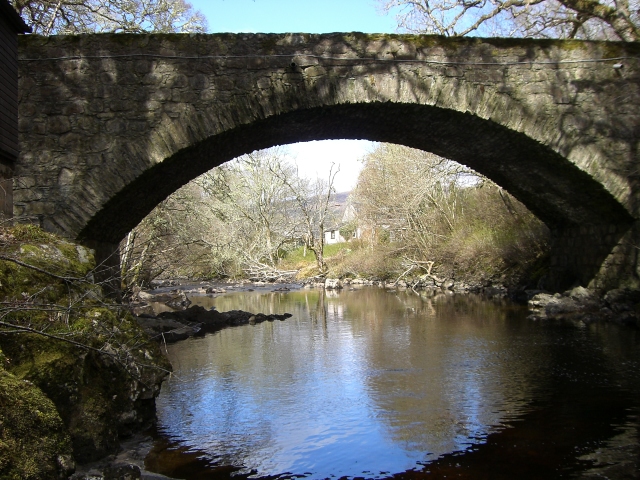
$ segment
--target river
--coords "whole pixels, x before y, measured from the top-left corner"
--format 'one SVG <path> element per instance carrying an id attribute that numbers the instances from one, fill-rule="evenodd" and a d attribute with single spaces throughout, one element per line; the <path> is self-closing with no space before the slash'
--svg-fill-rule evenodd
<path id="1" fill-rule="evenodd" d="M 175 373 L 165 382 L 157 402 L 158 424 L 156 445 L 145 461 L 148 469 L 181 479 L 228 478 L 466 478 L 471 479 L 640 478 L 640 332 L 615 325 L 528 321 L 526 308 L 502 300 L 492 300 L 470 295 L 433 295 L 365 287 L 334 292 L 303 290 L 286 292 L 258 291 L 227 294 L 217 298 L 193 297 L 194 303 L 224 311 L 236 309 L 267 313 L 293 313 L 288 320 L 236 327 L 166 346 Z"/>

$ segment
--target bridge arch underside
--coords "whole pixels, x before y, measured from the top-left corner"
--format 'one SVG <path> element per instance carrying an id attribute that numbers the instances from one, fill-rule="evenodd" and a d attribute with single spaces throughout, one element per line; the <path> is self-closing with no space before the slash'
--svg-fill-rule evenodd
<path id="1" fill-rule="evenodd" d="M 559 290 L 575 284 L 598 286 L 596 279 L 605 287 L 608 281 L 602 274 L 604 266 L 633 222 L 631 215 L 600 183 L 556 152 L 523 134 L 470 114 L 431 106 L 385 102 L 373 102 L 304 109 L 255 121 L 213 136 L 181 150 L 147 170 L 121 190 L 113 193 L 109 200 L 90 220 L 78 235 L 78 239 L 93 244 L 116 244 L 160 202 L 181 186 L 212 168 L 243 154 L 277 145 L 316 140 L 339 139 L 362 139 L 399 144 L 431 152 L 466 165 L 490 178 L 517 198 L 550 227 L 552 232 L 551 287 Z M 622 273 L 609 267 L 606 275 L 614 278 Z"/>

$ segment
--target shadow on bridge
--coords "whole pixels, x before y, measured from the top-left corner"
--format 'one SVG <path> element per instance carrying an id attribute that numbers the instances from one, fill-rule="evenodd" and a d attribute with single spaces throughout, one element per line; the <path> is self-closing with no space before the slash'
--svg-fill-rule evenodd
<path id="1" fill-rule="evenodd" d="M 607 48 L 619 57 L 637 53 L 637 46 L 494 39 L 444 39 L 436 37 L 345 34 L 319 35 L 288 35 L 94 36 L 46 39 L 26 37 L 21 46 L 21 125 L 23 154 L 18 169 L 18 214 L 35 215 L 45 227 L 77 238 L 108 252 L 160 202 L 177 189 L 208 170 L 245 153 L 277 145 L 325 139 L 362 139 L 400 144 L 429 151 L 471 167 L 509 191 L 551 228 L 553 239 L 553 275 L 557 289 L 598 279 L 604 287 L 617 279 L 635 277 L 635 249 L 628 238 L 638 237 L 635 226 L 640 125 L 634 110 L 640 101 L 635 63 L 622 74 L 608 63 L 584 63 Z"/>

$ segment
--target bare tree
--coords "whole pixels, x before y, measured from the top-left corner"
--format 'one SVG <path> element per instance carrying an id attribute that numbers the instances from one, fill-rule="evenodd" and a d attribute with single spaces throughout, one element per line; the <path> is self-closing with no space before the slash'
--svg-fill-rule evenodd
<path id="1" fill-rule="evenodd" d="M 175 32 L 180 33 L 205 32 L 208 25 L 203 14 L 195 9 L 185 0 L 11 0 L 11 2 L 21 16 L 32 28 L 34 33 L 43 35 L 105 32 L 119 32 L 136 33 L 153 32 L 164 33 Z"/>
<path id="2" fill-rule="evenodd" d="M 290 179 L 296 172 L 279 149 L 274 148 L 248 154 L 205 173 L 177 191 L 155 208 L 121 243 L 121 258 L 122 276 L 126 286 L 145 285 L 158 276 L 210 277 L 233 277 L 243 274 L 253 278 L 274 279 L 297 273 L 279 271 L 278 264 L 285 250 L 292 247 L 301 234 L 301 217 L 297 204 L 289 199 L 289 189 L 274 171 Z"/>
<path id="3" fill-rule="evenodd" d="M 243 264 L 246 271 L 261 272 L 269 271 L 277 276 L 276 268 L 283 249 L 295 241 L 299 230 L 299 215 L 295 214 L 296 205 L 287 200 L 288 190 L 283 178 L 289 178 L 296 173 L 280 149 L 272 148 L 245 155 L 225 165 L 225 185 L 215 184 L 206 174 L 196 181 L 207 194 L 210 201 L 208 207 L 219 218 L 224 219 L 225 227 L 236 256 Z"/>
<path id="4" fill-rule="evenodd" d="M 414 249 L 429 249 L 437 237 L 445 236 L 453 230 L 458 212 L 458 193 L 461 186 L 477 182 L 478 177 L 476 173 L 461 165 L 430 153 L 392 144 L 381 144 L 363 159 L 365 164 L 359 178 L 355 193 L 360 220 L 368 229 L 371 242 L 376 243 L 382 234 L 397 239 L 403 238 L 405 245 Z"/>
<path id="5" fill-rule="evenodd" d="M 122 241 L 120 247 L 123 287 L 126 291 L 134 286 L 146 286 L 154 279 L 162 275 L 177 277 L 233 277 L 236 273 L 233 240 L 235 232 L 233 228 L 235 224 L 231 217 L 228 206 L 223 200 L 229 189 L 229 174 L 226 169 L 218 168 L 209 172 L 181 188 L 162 202 L 135 228 Z"/>
<path id="6" fill-rule="evenodd" d="M 314 252 L 319 273 L 323 275 L 327 273 L 327 268 L 324 256 L 324 237 L 326 221 L 329 219 L 331 198 L 335 191 L 334 185 L 336 176 L 339 171 L 339 167 L 332 163 L 326 180 L 318 178 L 312 181 L 302 177 L 298 174 L 292 176 L 281 170 L 273 170 L 279 179 L 287 186 L 292 200 L 298 208 L 302 218 L 304 247 Z"/>
<path id="7" fill-rule="evenodd" d="M 640 40 L 640 2 L 636 0 L 378 0 L 384 10 L 398 9 L 397 20 L 399 29 L 408 32 L 437 34 L 449 36 L 462 36 L 467 35 L 550 38 L 573 38 L 636 41 Z"/>

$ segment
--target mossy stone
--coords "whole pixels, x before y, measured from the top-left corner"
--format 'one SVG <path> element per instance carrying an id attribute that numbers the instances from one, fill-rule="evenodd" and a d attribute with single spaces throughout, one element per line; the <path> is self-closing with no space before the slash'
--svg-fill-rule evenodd
<path id="1" fill-rule="evenodd" d="M 42 391 L 30 382 L 21 380 L 0 367 L 0 480 L 36 480 L 66 478 L 71 472 L 65 471 L 63 465 L 67 464 L 72 454 L 72 448 L 70 439 L 54 404 Z"/>
<path id="2" fill-rule="evenodd" d="M 92 253 L 88 249 L 41 231 L 36 227 L 19 228 L 14 235 L 12 228 L 0 233 L 7 241 L 1 252 L 5 259 L 0 261 L 0 296 L 13 307 L 5 318 L 6 322 L 42 331 L 57 338 L 7 329 L 0 337 L 0 368 L 6 368 L 5 383 L 12 381 L 14 386 L 30 385 L 57 413 L 57 423 L 47 424 L 50 429 L 66 439 L 67 443 L 62 455 L 72 454 L 76 461 L 89 462 L 118 451 L 119 439 L 149 426 L 155 417 L 155 397 L 159 392 L 160 383 L 169 366 L 156 345 L 151 343 L 129 313 L 121 308 L 103 306 L 101 288 L 91 282 L 91 271 L 95 264 Z M 33 473 L 31 463 L 9 463 L 12 452 L 20 459 L 20 444 L 3 440 L 0 424 L 0 459 L 6 451 L 4 464 L 0 463 L 0 480 L 16 478 L 58 478 L 47 473 Z M 36 437 L 40 434 L 32 422 L 22 426 L 25 438 Z M 60 465 L 68 465 L 67 457 L 61 457 Z M 31 268 L 15 262 L 10 258 L 38 268 Z M 4 476 L 3 464 L 11 473 Z M 20 394 L 12 396 L 14 404 Z M 78 343 L 74 344 L 60 339 L 67 339 Z M 41 462 L 46 466 L 48 459 Z"/>

